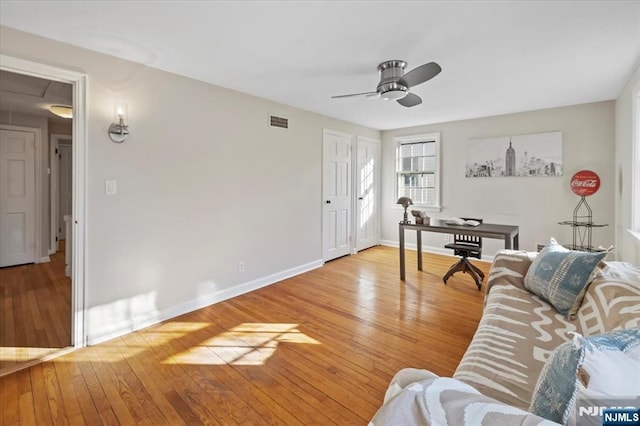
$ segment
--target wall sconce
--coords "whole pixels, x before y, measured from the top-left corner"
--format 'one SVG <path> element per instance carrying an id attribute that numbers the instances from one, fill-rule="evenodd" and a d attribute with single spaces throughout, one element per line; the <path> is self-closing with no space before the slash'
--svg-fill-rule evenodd
<path id="1" fill-rule="evenodd" d="M 114 117 L 115 121 L 109 126 L 108 133 L 111 140 L 116 143 L 121 143 L 125 141 L 129 133 L 128 126 L 128 122 L 127 105 L 124 103 L 118 103 L 114 105 Z"/>
<path id="2" fill-rule="evenodd" d="M 397 201 L 396 205 L 397 204 L 402 205 L 404 208 L 404 216 L 402 224 L 403 223 L 409 223 L 407 211 L 408 206 L 413 204 L 412 200 L 408 197 L 400 197 Z"/>

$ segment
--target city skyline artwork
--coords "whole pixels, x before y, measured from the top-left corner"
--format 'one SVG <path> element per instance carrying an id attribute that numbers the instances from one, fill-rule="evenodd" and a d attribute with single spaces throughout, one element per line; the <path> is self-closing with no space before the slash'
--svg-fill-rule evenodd
<path id="1" fill-rule="evenodd" d="M 467 142 L 465 175 L 469 178 L 482 177 L 511 177 L 562 176 L 562 132 L 547 132 L 542 133 L 486 138 L 480 138 L 472 139 Z"/>

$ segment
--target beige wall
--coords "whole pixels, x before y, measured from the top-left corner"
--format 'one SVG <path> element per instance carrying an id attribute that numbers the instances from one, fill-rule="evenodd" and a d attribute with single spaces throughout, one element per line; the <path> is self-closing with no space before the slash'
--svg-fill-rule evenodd
<path id="1" fill-rule="evenodd" d="M 614 101 L 588 104 L 423 126 L 407 129 L 383 132 L 382 239 L 391 244 L 398 242 L 397 223 L 403 214 L 394 203 L 395 146 L 393 136 L 432 132 L 441 132 L 442 212 L 430 213 L 431 217 L 444 218 L 455 216 L 481 217 L 487 222 L 518 225 L 520 229 L 520 249 L 535 250 L 537 244 L 546 243 L 552 236 L 564 244 L 572 241 L 571 227 L 558 225 L 560 221 L 571 219 L 573 211 L 580 198 L 572 193 L 569 186 L 570 177 L 582 168 L 597 172 L 602 182 L 599 192 L 588 198 L 595 222 L 610 224 L 605 228 L 593 229 L 594 245 L 614 245 L 614 145 Z M 465 178 L 466 143 L 469 139 L 545 132 L 561 131 L 563 135 L 563 177 L 545 177 Z M 446 243 L 445 234 L 425 234 L 425 244 L 438 251 Z M 499 240 L 484 240 L 485 254 L 491 256 L 505 245 Z M 416 239 L 411 234 L 407 242 L 413 243 Z"/>
<path id="2" fill-rule="evenodd" d="M 321 161 L 323 128 L 378 138 L 379 132 L 72 46 L 3 27 L 0 31 L 0 53 L 87 73 L 88 77 L 87 288 L 88 334 L 91 341 L 196 307 L 240 286 L 305 267 L 321 261 Z M 113 104 L 119 101 L 128 103 L 131 136 L 124 144 L 111 143 L 106 130 L 113 119 Z M 289 131 L 268 127 L 268 113 L 290 118 Z M 118 195 L 105 196 L 105 180 L 117 180 Z M 238 273 L 239 261 L 246 262 L 246 272 Z"/>
<path id="3" fill-rule="evenodd" d="M 49 135 L 53 134 L 68 135 L 72 135 L 72 120 L 66 120 L 65 122 L 61 122 L 56 120 L 48 120 Z"/>
<path id="4" fill-rule="evenodd" d="M 49 147 L 49 134 L 47 118 L 45 116 L 11 112 L 7 111 L 0 111 L 0 124 L 38 128 L 41 130 L 41 145 L 42 166 L 41 197 L 40 201 L 41 209 L 41 224 L 40 231 L 41 249 L 38 255 L 40 259 L 47 259 L 50 242 L 50 222 L 49 209 L 50 189 L 49 176 L 47 172 L 48 167 Z"/>
<path id="5" fill-rule="evenodd" d="M 640 67 L 637 67 L 616 101 L 615 107 L 616 127 L 616 157 L 615 161 L 616 179 L 615 206 L 617 214 L 615 230 L 616 234 L 616 244 L 619 259 L 640 265 L 640 248 L 628 231 L 632 226 L 632 195 L 633 185 L 632 181 L 633 175 L 633 156 L 638 154 L 633 149 L 634 139 L 633 130 L 633 96 L 640 88 Z M 635 173 L 640 173 L 637 169 Z M 635 207 L 640 209 L 640 205 Z"/>

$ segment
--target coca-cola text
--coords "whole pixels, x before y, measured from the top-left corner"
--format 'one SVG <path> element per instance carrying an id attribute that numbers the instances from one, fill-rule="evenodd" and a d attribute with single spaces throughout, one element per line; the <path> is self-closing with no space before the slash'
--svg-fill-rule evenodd
<path id="1" fill-rule="evenodd" d="M 571 183 L 572 188 L 573 187 L 589 187 L 594 188 L 597 186 L 597 182 L 595 179 L 583 180 L 578 179 L 574 179 Z"/>

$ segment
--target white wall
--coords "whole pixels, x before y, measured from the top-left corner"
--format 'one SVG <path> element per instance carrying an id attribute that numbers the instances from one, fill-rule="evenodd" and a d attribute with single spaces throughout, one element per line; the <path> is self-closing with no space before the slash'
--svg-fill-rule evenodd
<path id="1" fill-rule="evenodd" d="M 633 140 L 633 95 L 640 87 L 640 67 L 637 67 L 616 101 L 615 110 L 616 132 L 615 136 L 616 144 L 616 156 L 615 163 L 616 177 L 615 208 L 617 213 L 615 230 L 616 234 L 616 244 L 618 248 L 618 257 L 622 260 L 640 265 L 640 250 L 633 238 L 627 231 L 632 225 L 632 192 Z M 635 171 L 640 174 L 640 169 Z M 640 209 L 640 205 L 635 207 Z"/>
<path id="2" fill-rule="evenodd" d="M 48 251 L 50 244 L 50 230 L 49 199 L 50 191 L 49 176 L 47 172 L 49 152 L 49 143 L 48 122 L 45 116 L 11 112 L 9 111 L 0 111 L 0 124 L 37 128 L 41 129 L 41 145 L 42 170 L 41 193 L 40 204 L 42 213 L 41 214 L 40 236 L 35 238 L 40 238 L 41 242 L 41 249 L 38 255 L 40 259 L 46 259 L 48 255 Z"/>
<path id="3" fill-rule="evenodd" d="M 482 217 L 486 222 L 516 225 L 520 226 L 520 249 L 535 251 L 537 244 L 546 243 L 551 236 L 563 243 L 571 243 L 571 227 L 558 225 L 560 221 L 571 219 L 573 211 L 580 198 L 572 193 L 569 186 L 570 177 L 582 168 L 597 172 L 602 182 L 599 191 L 588 199 L 596 222 L 609 224 L 609 227 L 593 229 L 593 241 L 595 245 L 614 245 L 614 237 L 614 101 L 580 105 L 423 126 L 406 129 L 383 132 L 382 213 L 382 239 L 391 245 L 398 242 L 398 222 L 402 216 L 402 210 L 394 204 L 395 147 L 393 137 L 430 132 L 441 132 L 442 209 L 440 213 L 429 213 L 430 217 L 445 218 L 454 216 Z M 469 139 L 545 132 L 561 131 L 563 135 L 563 177 L 543 177 L 465 178 L 465 146 Z M 429 233 L 423 239 L 423 244 L 430 246 L 432 250 L 440 250 L 446 242 L 446 235 Z M 484 254 L 491 256 L 504 246 L 502 240 L 484 240 Z M 415 235 L 407 235 L 407 243 L 415 243 Z"/>
<path id="4" fill-rule="evenodd" d="M 22 32 L 0 27 L 0 53 L 88 73 L 88 162 L 87 279 L 88 339 L 94 342 L 138 326 L 185 311 L 321 263 L 321 163 L 323 127 L 380 139 L 380 132 L 311 113 Z M 106 131 L 113 118 L 113 104 L 118 101 L 127 102 L 131 134 L 124 144 L 111 143 Z M 290 118 L 289 131 L 268 128 L 268 113 Z M 106 196 L 104 191 L 105 179 L 117 180 L 118 195 Z M 246 261 L 246 272 L 238 273 L 238 262 Z"/>

